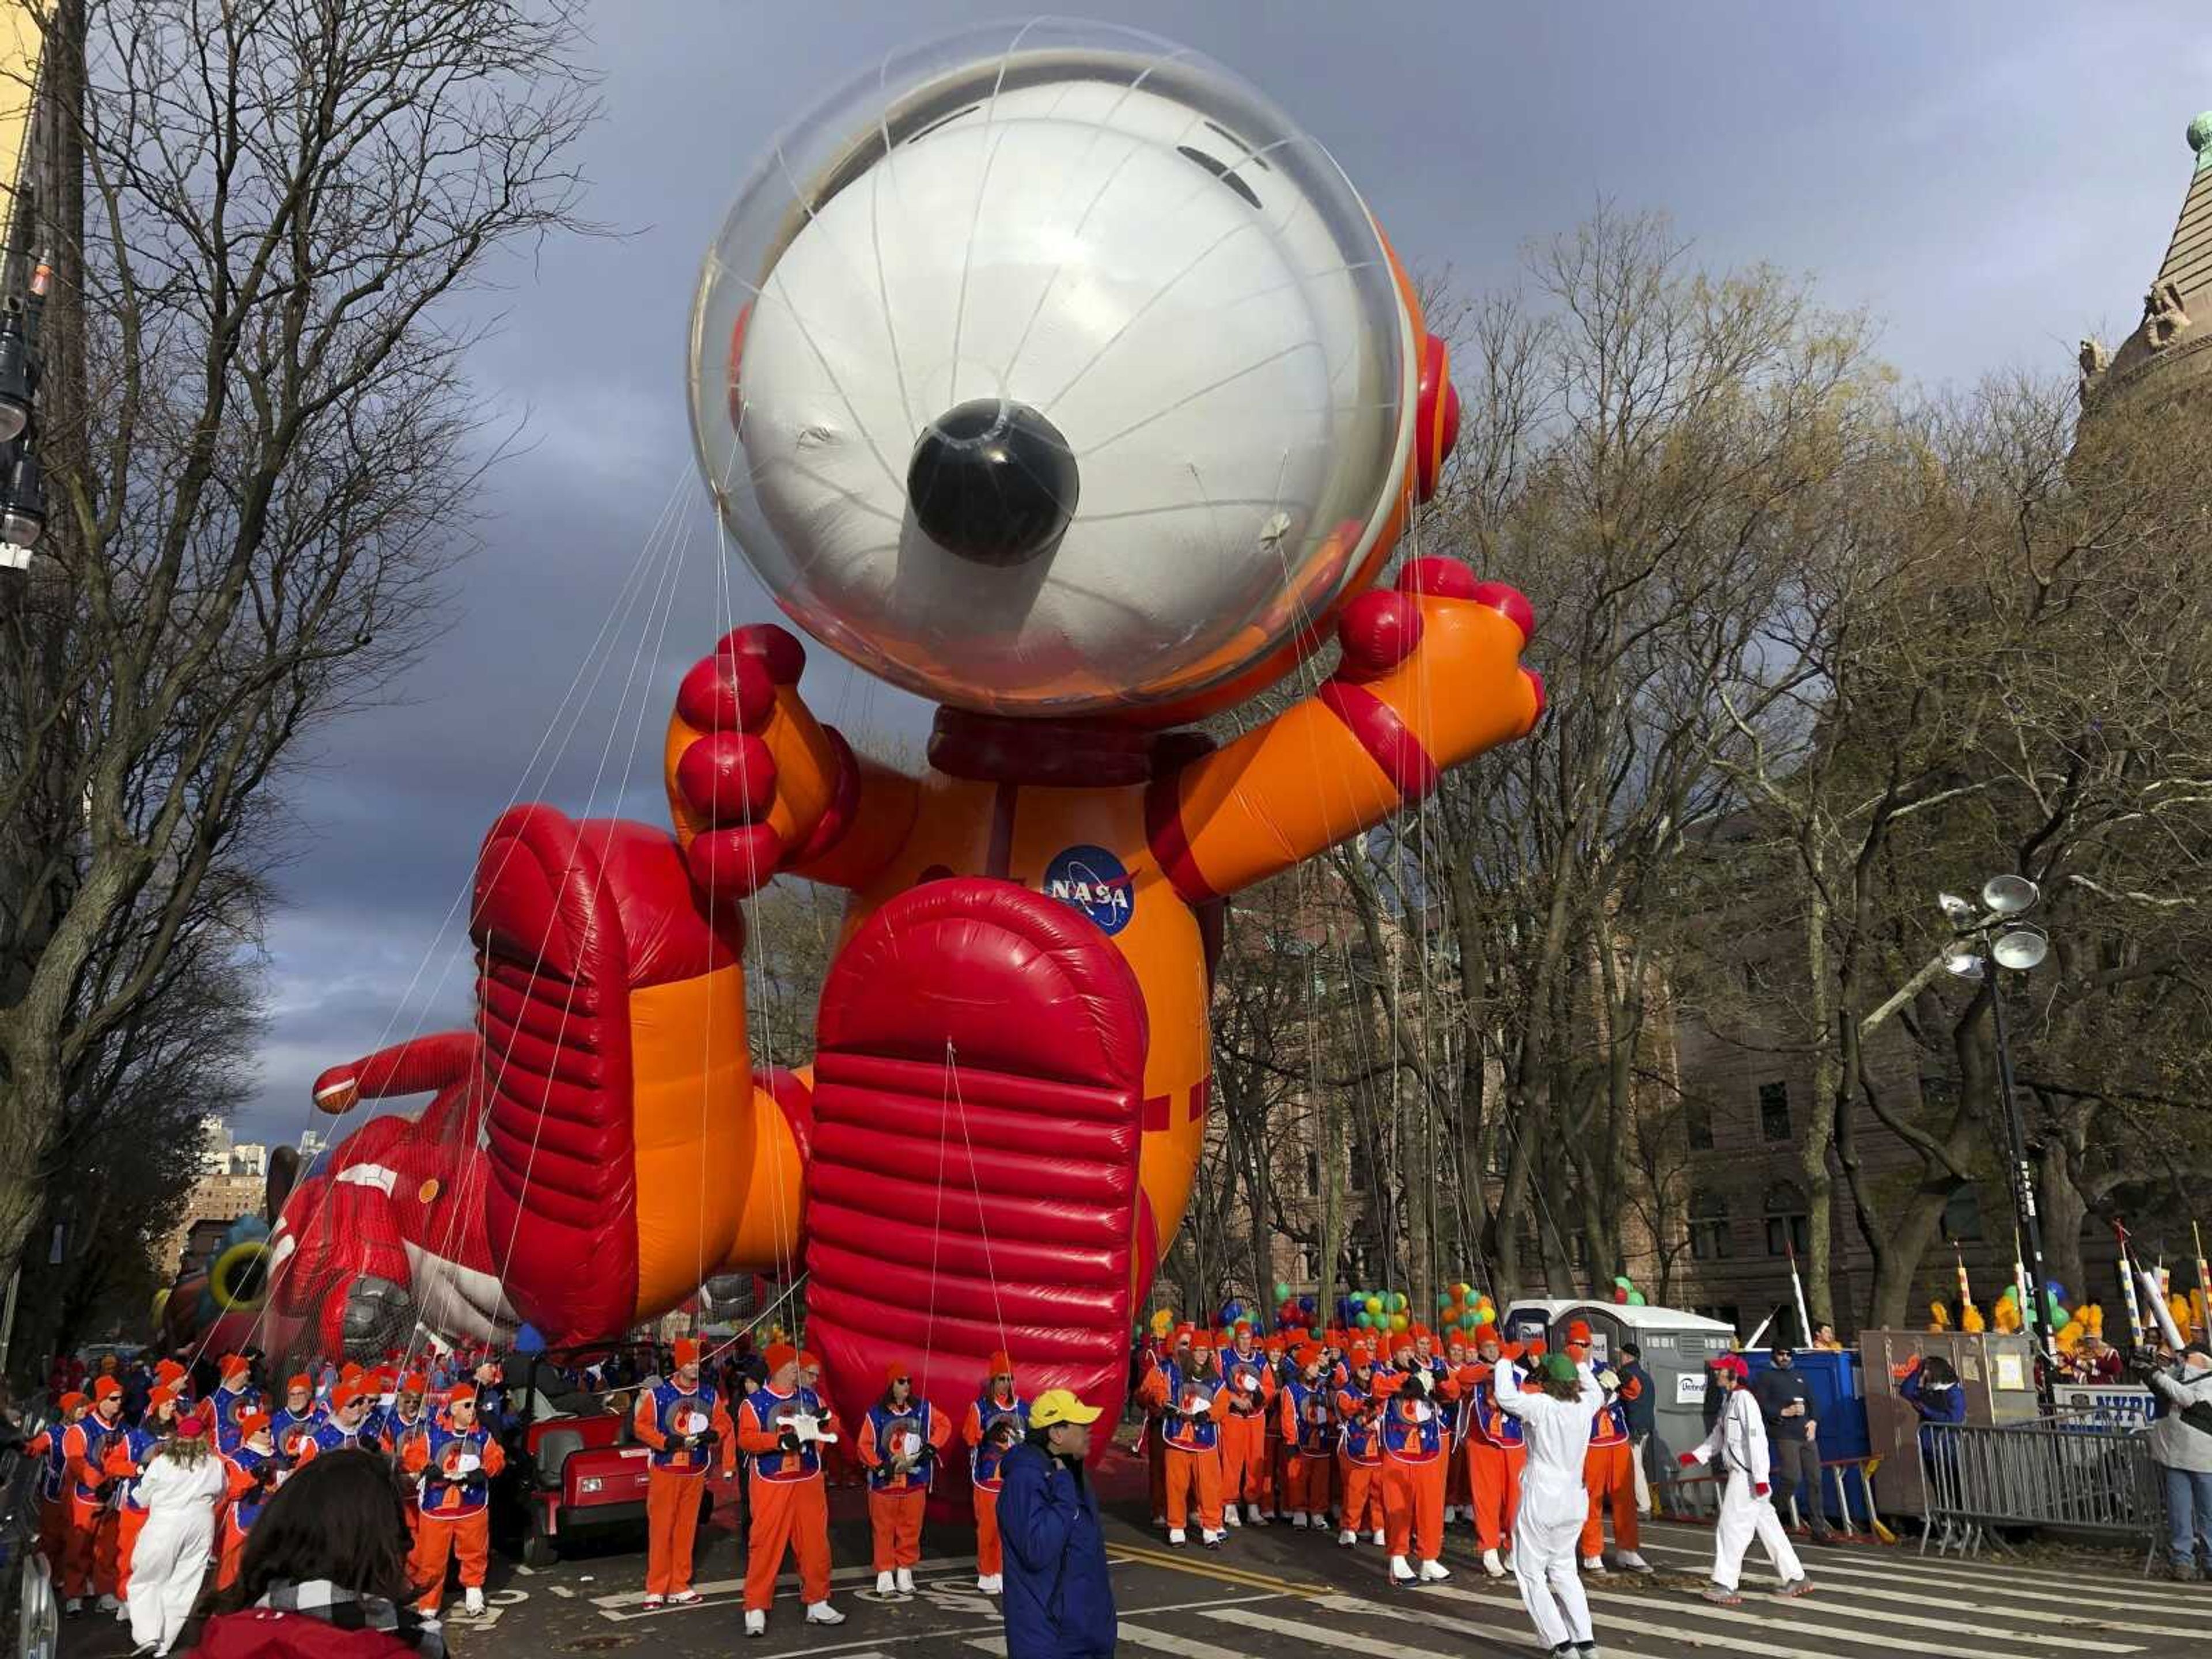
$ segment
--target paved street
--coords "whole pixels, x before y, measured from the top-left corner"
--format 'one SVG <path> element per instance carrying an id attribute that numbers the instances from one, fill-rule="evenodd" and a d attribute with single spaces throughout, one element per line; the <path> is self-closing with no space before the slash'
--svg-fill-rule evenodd
<path id="1" fill-rule="evenodd" d="M 1817 1593 L 1800 1601 L 1775 1601 L 1761 1572 L 1747 1573 L 1741 1609 L 1714 1608 L 1695 1596 L 1711 1553 L 1711 1533 L 1692 1526 L 1648 1526 L 1644 1551 L 1661 1571 L 1650 1579 L 1613 1575 L 1589 1585 L 1600 1640 L 1609 1653 L 1661 1656 L 1715 1650 L 1769 1659 L 1838 1659 L 1909 1655 L 1942 1659 L 2021 1659 L 2039 1656 L 2202 1655 L 2212 1588 L 2146 1579 L 2118 1556 L 2043 1557 L 2021 1564 L 1922 1559 L 1911 1546 L 1805 1550 Z M 1168 1551 L 1129 1504 L 1116 1502 L 1109 1528 L 1124 1654 L 1237 1659 L 1349 1650 L 1379 1659 L 1527 1654 L 1534 1639 L 1511 1587 L 1483 1577 L 1461 1528 L 1447 1550 L 1454 1580 L 1417 1591 L 1392 1592 L 1383 1585 L 1382 1554 L 1280 1526 L 1233 1533 L 1221 1552 Z M 806 1654 L 829 1659 L 934 1659 L 1003 1653 L 994 1604 L 975 1593 L 971 1532 L 933 1528 L 912 1601 L 878 1601 L 852 1492 L 837 1492 L 835 1550 L 836 1601 L 850 1616 L 835 1631 L 808 1632 L 800 1623 L 795 1580 L 785 1581 L 765 1642 L 741 1644 L 735 1542 L 718 1533 L 702 1562 L 702 1606 L 678 1612 L 641 1611 L 642 1556 L 627 1539 L 538 1572 L 495 1560 L 488 1620 L 450 1625 L 455 1651 L 467 1659 L 636 1650 L 678 1656 Z M 67 1659 L 113 1659 L 129 1650 L 118 1626 L 86 1619 L 65 1628 Z"/>

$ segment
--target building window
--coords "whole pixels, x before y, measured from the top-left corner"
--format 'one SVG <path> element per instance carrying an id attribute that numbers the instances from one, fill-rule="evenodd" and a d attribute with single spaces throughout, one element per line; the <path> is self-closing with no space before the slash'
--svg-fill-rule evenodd
<path id="1" fill-rule="evenodd" d="M 1312 1278 L 1310 1258 L 1306 1250 L 1301 1249 L 1295 1255 L 1293 1280 L 1298 1284 L 1304 1284 Z"/>
<path id="2" fill-rule="evenodd" d="M 1700 1261 L 1728 1259 L 1733 1254 L 1726 1200 L 1719 1193 L 1701 1188 L 1692 1194 L 1689 1215 L 1689 1238 L 1693 1258 Z"/>
<path id="3" fill-rule="evenodd" d="M 1711 1151 L 1715 1146 L 1710 1104 L 1703 1100 L 1686 1098 L 1684 1104 L 1686 1132 L 1688 1148 L 1693 1152 Z"/>
<path id="4" fill-rule="evenodd" d="M 1320 1158 L 1317 1152 L 1309 1151 L 1306 1154 L 1306 1175 L 1308 1193 L 1314 1197 L 1320 1197 L 1322 1192 Z"/>
<path id="5" fill-rule="evenodd" d="M 1967 1242 L 1978 1241 L 1984 1237 L 1978 1189 L 1969 1183 L 1955 1189 L 1946 1202 L 1942 1224 L 1945 1237 L 1953 1240 Z"/>
<path id="6" fill-rule="evenodd" d="M 1763 1137 L 1769 1141 L 1787 1141 L 1792 1138 L 1788 1089 L 1786 1080 L 1761 1084 L 1759 1091 L 1759 1115 Z"/>
<path id="7" fill-rule="evenodd" d="M 1715 1320 L 1733 1328 L 1741 1328 L 1738 1304 L 1705 1304 L 1695 1307 L 1692 1311 L 1701 1317 Z"/>
<path id="8" fill-rule="evenodd" d="M 1769 1256 L 1782 1256 L 1793 1250 L 1802 1255 L 1809 1251 L 1809 1227 L 1806 1200 L 1801 1188 L 1784 1182 L 1771 1189 L 1765 1201 L 1766 1248 Z"/>

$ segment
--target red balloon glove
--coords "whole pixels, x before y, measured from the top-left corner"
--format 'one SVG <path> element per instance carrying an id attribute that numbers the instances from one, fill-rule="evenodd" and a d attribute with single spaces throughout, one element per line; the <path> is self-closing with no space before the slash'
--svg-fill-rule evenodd
<path id="1" fill-rule="evenodd" d="M 1698 1461 L 1693 1453 L 1685 1452 L 1679 1455 L 1678 1464 L 1684 1468 L 1694 1467 Z"/>
<path id="2" fill-rule="evenodd" d="M 1754 1492 L 1757 1496 L 1762 1498 L 1767 1497 L 1770 1492 L 1770 1486 L 1765 1482 L 1759 1482 L 1754 1484 Z"/>
<path id="3" fill-rule="evenodd" d="M 717 897 L 740 898 L 750 896 L 774 875 L 784 853 L 781 838 L 765 820 L 775 793 L 776 764 L 759 734 L 775 711 L 776 687 L 795 683 L 804 665 L 804 649 L 789 632 L 769 623 L 734 629 L 686 674 L 676 702 L 682 720 L 704 734 L 679 757 L 673 780 L 686 805 L 703 827 L 690 843 L 687 860 L 695 881 Z"/>

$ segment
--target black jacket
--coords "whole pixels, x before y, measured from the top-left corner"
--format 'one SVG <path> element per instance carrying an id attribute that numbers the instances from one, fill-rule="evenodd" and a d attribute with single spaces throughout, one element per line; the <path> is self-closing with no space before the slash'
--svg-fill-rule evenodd
<path id="1" fill-rule="evenodd" d="M 1771 1367 L 1753 1381 L 1751 1392 L 1759 1405 L 1770 1441 L 1803 1442 L 1807 1437 L 1806 1425 L 1815 1418 L 1815 1407 L 1812 1387 L 1806 1376 L 1794 1366 L 1785 1370 Z M 1803 1401 L 1805 1414 L 1786 1418 L 1780 1415 L 1781 1409 L 1796 1400 Z"/>

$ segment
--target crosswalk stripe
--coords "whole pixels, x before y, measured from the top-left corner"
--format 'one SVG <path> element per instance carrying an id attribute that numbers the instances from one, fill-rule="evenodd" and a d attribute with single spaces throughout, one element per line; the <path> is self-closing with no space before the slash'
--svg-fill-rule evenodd
<path id="1" fill-rule="evenodd" d="M 1918 1583 L 1998 1594 L 2008 1601 L 2017 1599 L 2078 1608 L 2084 1595 L 2097 1594 L 2124 1597 L 2130 1605 L 2144 1609 L 2166 1608 L 2179 1613 L 2201 1612 L 2204 1602 L 2199 1596 L 2130 1578 L 2085 1580 L 2075 1589 L 2021 1589 L 2011 1571 L 1996 1566 L 1956 1564 L 1948 1567 L 1897 1558 L 1891 1553 L 1865 1554 L 1826 1551 L 1803 1556 L 1808 1567 L 1821 1575 L 1844 1574 L 1880 1577 L 1895 1583 Z M 1709 1562 L 1712 1551 L 1647 1542 L 1647 1551 Z"/>
<path id="2" fill-rule="evenodd" d="M 1232 1610 L 1206 1610 L 1204 1616 L 1217 1620 L 1269 1632 L 1317 1644 L 1325 1650 L 1344 1647 L 1346 1633 L 1343 1629 L 1243 1609 Z M 1361 1631 L 1354 1645 L 1359 1653 L 1377 1659 L 1443 1659 L 1434 1650 L 1412 1647 L 1380 1639 L 1370 1631 Z M 1387 1604 L 1370 1604 L 1370 1608 L 1387 1612 Z"/>
<path id="3" fill-rule="evenodd" d="M 587 1598 L 594 1607 L 609 1612 L 641 1607 L 647 1593 L 641 1589 Z M 920 1574 L 974 1566 L 974 1556 L 926 1559 L 916 1563 L 913 1571 Z M 693 1587 L 707 1598 L 741 1592 L 744 1581 L 742 1577 L 695 1583 Z M 834 1570 L 830 1576 L 834 1585 L 874 1579 L 873 1565 L 855 1565 Z M 777 1581 L 778 1589 L 797 1588 L 802 1581 L 796 1572 L 781 1575 Z"/>
<path id="4" fill-rule="evenodd" d="M 1910 1545 L 1879 1551 L 1878 1559 L 1905 1573 L 1996 1577 L 2001 1574 L 2008 1590 L 2018 1583 L 2039 1583 L 2060 1589 L 2110 1592 L 2124 1589 L 2130 1596 L 2167 1595 L 2176 1604 L 2201 1607 L 2202 1600 L 2147 1580 L 2133 1570 L 2108 1577 L 1978 1562 L 1965 1559 L 1918 1554 Z M 1664 1535 L 1690 1547 L 1676 1553 L 1711 1554 L 1711 1529 L 1668 1528 Z M 1816 1562 L 1847 1552 L 1824 1551 L 1809 1558 Z"/>
<path id="5" fill-rule="evenodd" d="M 2033 1593 L 2014 1594 L 2009 1584 L 1991 1575 L 1903 1580 L 1888 1567 L 1856 1566 L 1819 1558 L 1806 1563 L 1819 1578 L 1849 1578 L 1848 1592 L 1868 1599 L 1923 1604 L 1933 1595 L 1943 1595 L 1948 1605 L 2029 1622 L 2157 1636 L 2169 1633 L 2170 1626 L 2133 1624 L 2111 1620 L 2100 1613 L 2079 1610 L 2079 1598 L 2034 1597 L 2040 1601 L 2058 1601 L 2071 1610 L 2063 1612 L 2011 1605 Z M 1949 1599 L 1959 1593 L 1994 1594 L 2006 1598 L 2003 1605 L 1996 1607 Z M 2168 1603 L 2177 1610 L 2199 1611 L 2202 1605 Z M 1662 1545 L 1651 1547 L 1667 1554 L 1687 1554 Z M 1887 1589 L 1865 1588 L 1861 1579 L 1887 1584 Z M 2107 1592 L 2121 1587 L 2106 1585 Z M 2130 1604 L 2136 1600 L 2130 1590 Z"/>
<path id="6" fill-rule="evenodd" d="M 1768 1628 L 1781 1627 L 1807 1634 L 1826 1634 L 1856 1641 L 1878 1640 L 1885 1649 L 1938 1656 L 1947 1659 L 1960 1652 L 1957 1641 L 1960 1620 L 1899 1613 L 1886 1608 L 1863 1608 L 1833 1599 L 1820 1599 L 1816 1589 L 1814 1601 L 1790 1603 L 1786 1613 L 1778 1601 L 1760 1609 L 1728 1608 L 1695 1598 L 1666 1604 L 1669 1610 L 1690 1617 L 1753 1621 Z M 2101 1642 L 2076 1636 L 1987 1628 L 1989 1637 L 2027 1646 L 2115 1654 L 2141 1652 L 2141 1644 Z M 1592 1601 L 1651 1609 L 1654 1600 L 1645 1595 L 1585 1588 Z M 1950 1638 L 1942 1643 L 1926 1642 L 1893 1633 L 1893 1627 L 1900 1626 L 1943 1633 Z M 1869 1621 L 1880 1626 L 1878 1632 L 1835 1621 L 1838 1619 Z M 1922 1598 L 1899 1598 L 1923 1606 Z M 1755 1595 L 1747 1601 L 1765 1601 Z"/>
<path id="7" fill-rule="evenodd" d="M 1236 1650 L 1164 1632 L 1150 1630 L 1125 1620 L 1116 1622 L 1120 1644 L 1176 1656 L 1179 1659 L 1249 1659 L 1249 1656 Z"/>
<path id="8" fill-rule="evenodd" d="M 1808 1650 L 1737 1636 L 1731 1631 L 1724 1638 L 1713 1632 L 1609 1615 L 1597 1630 L 1601 1641 L 1610 1633 L 1625 1632 L 1662 1638 L 1674 1644 L 1699 1646 L 1722 1642 L 1732 1653 L 1758 1656 L 1759 1659 L 1837 1659 L 1832 1650 Z M 1517 1593 L 1502 1592 L 1481 1593 L 1432 1585 L 1419 1594 L 1424 1598 L 1439 1597 L 1491 1610 L 1509 1607 L 1522 1612 Z M 1381 1604 L 1376 1610 L 1426 1624 L 1436 1623 L 1443 1617 L 1409 1607 L 1401 1609 L 1395 1604 Z M 1504 1632 L 1499 1625 L 1453 1620 L 1467 1636 L 1496 1638 Z M 2008 1659 L 2002 1655 L 1963 1654 L 1954 1647 L 1941 1650 L 1950 1659 Z M 1640 1601 L 1646 1598 L 1627 1597 Z"/>

